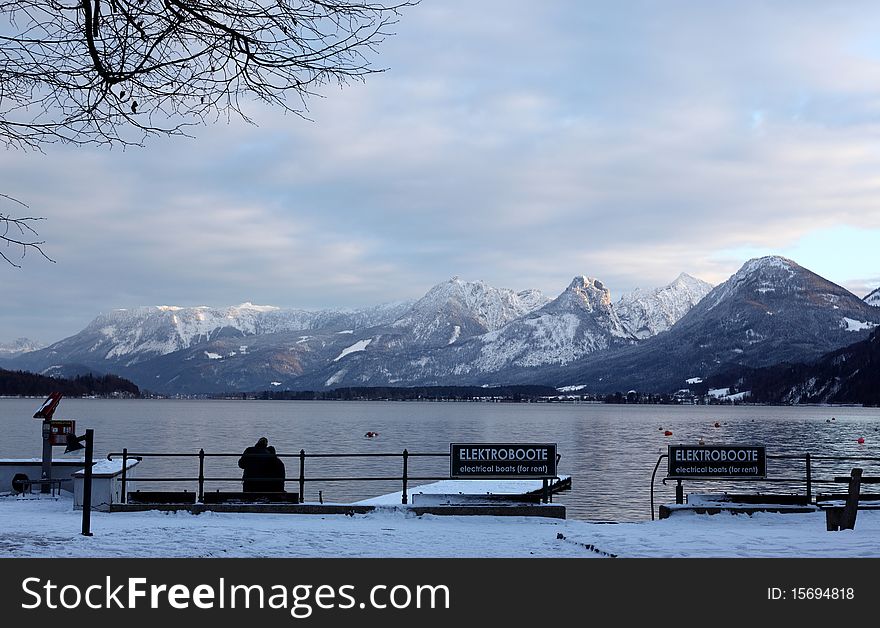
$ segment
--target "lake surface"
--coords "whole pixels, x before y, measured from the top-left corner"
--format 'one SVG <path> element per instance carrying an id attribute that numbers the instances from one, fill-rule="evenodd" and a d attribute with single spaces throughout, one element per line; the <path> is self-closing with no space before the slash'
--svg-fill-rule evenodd
<path id="1" fill-rule="evenodd" d="M 55 419 L 75 419 L 80 434 L 88 427 L 95 428 L 97 457 L 112 451 L 182 452 L 239 453 L 265 434 L 280 453 L 363 453 L 448 452 L 450 442 L 556 442 L 561 456 L 559 472 L 573 476 L 573 488 L 554 497 L 567 506 L 569 518 L 622 521 L 650 519 L 650 477 L 659 456 L 669 444 L 696 444 L 701 437 L 706 444 L 766 444 L 768 454 L 810 453 L 820 455 L 880 457 L 880 409 L 844 407 L 667 406 L 421 402 L 347 402 L 152 400 L 96 400 L 63 399 Z M 0 399 L 0 457 L 40 457 L 40 421 L 31 418 L 42 399 Z M 401 458 L 319 458 L 306 461 L 306 477 L 400 476 Z M 307 482 L 305 500 L 317 502 L 319 489 L 328 502 L 352 501 L 401 489 L 399 482 Z M 197 460 L 185 458 L 149 458 L 139 465 L 140 476 L 196 476 Z M 448 476 L 448 459 L 410 458 L 409 475 Z M 236 457 L 208 459 L 206 474 L 210 477 L 240 477 Z M 803 464 L 769 460 L 768 475 L 775 477 L 803 476 Z M 848 474 L 854 462 L 815 464 L 815 479 Z M 674 500 L 674 487 L 661 485 L 665 461 L 658 472 L 655 501 L 661 504 Z M 721 488 L 717 483 L 685 483 L 686 492 Z M 288 477 L 298 477 L 298 459 L 285 459 Z M 802 483 L 762 488 L 804 490 Z M 213 483 L 205 488 L 234 488 L 235 484 Z M 871 464 L 862 464 L 867 474 L 880 472 Z M 379 432 L 376 439 L 363 438 L 367 431 Z M 173 486 L 194 490 L 194 483 Z M 660 428 L 674 432 L 668 438 Z"/>

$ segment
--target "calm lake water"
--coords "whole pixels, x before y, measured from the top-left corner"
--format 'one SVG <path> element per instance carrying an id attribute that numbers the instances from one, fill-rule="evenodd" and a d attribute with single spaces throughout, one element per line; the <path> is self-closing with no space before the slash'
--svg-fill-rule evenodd
<path id="1" fill-rule="evenodd" d="M 626 521 L 650 519 L 650 480 L 654 466 L 668 444 L 696 444 L 701 437 L 707 443 L 765 444 L 769 454 L 810 453 L 814 455 L 880 456 L 880 408 L 802 407 L 641 406 L 486 403 L 111 400 L 64 399 L 54 418 L 76 420 L 79 434 L 87 427 L 95 428 L 97 456 L 113 451 L 183 452 L 238 453 L 265 434 L 280 453 L 354 453 L 448 452 L 450 442 L 556 442 L 562 456 L 558 472 L 573 475 L 573 488 L 554 497 L 567 506 L 569 518 Z M 0 399 L 0 457 L 38 457 L 40 453 L 40 421 L 31 418 L 42 399 Z M 324 459 L 307 459 L 306 477 L 400 476 L 401 458 Z M 305 500 L 316 501 L 321 490 L 325 501 L 349 501 L 400 490 L 399 482 L 317 482 L 306 484 Z M 141 476 L 196 476 L 196 459 L 146 459 L 138 469 Z M 410 458 L 410 475 L 448 475 L 448 459 Z M 235 457 L 208 459 L 207 476 L 240 477 Z M 819 479 L 846 474 L 855 462 L 816 464 L 813 476 Z M 767 472 L 774 477 L 803 475 L 803 464 L 770 461 Z M 664 486 L 657 479 L 655 502 L 673 501 L 673 486 Z M 298 459 L 285 459 L 288 477 L 298 477 Z M 705 483 L 686 483 L 686 492 L 710 487 Z M 363 438 L 368 430 L 380 433 L 377 439 Z M 867 473 L 879 473 L 871 464 L 862 464 Z M 674 432 L 669 438 L 659 428 Z M 217 482 L 206 488 L 221 488 Z M 664 476 L 663 464 L 657 478 Z"/>

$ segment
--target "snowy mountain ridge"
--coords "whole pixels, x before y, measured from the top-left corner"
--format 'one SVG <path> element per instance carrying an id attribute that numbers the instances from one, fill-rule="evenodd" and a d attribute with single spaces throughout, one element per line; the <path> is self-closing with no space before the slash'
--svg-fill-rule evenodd
<path id="1" fill-rule="evenodd" d="M 550 300 L 539 291 L 529 290 L 518 292 L 508 289 L 491 287 L 482 281 L 466 282 L 456 276 L 431 288 L 426 295 L 414 303 L 410 310 L 391 324 L 397 328 L 408 328 L 412 340 L 418 344 L 451 345 L 463 339 L 499 329 L 510 322 L 539 308 Z"/>
<path id="2" fill-rule="evenodd" d="M 0 342 L 0 357 L 12 357 L 24 353 L 37 350 L 45 346 L 45 344 L 27 338 L 21 337 L 9 342 Z"/>
<path id="3" fill-rule="evenodd" d="M 495 372 L 507 366 L 531 367 L 547 364 L 568 364 L 587 354 L 607 348 L 621 341 L 630 342 L 636 339 L 617 315 L 611 300 L 611 293 L 600 280 L 578 275 L 559 296 L 542 307 L 494 332 L 486 334 L 480 338 L 482 344 L 480 356 L 474 364 L 475 368 L 484 372 Z"/>
<path id="4" fill-rule="evenodd" d="M 682 272 L 673 282 L 662 287 L 651 290 L 637 289 L 621 298 L 615 306 L 618 315 L 621 320 L 638 339 L 645 339 L 667 330 L 679 320 L 695 305 L 712 290 L 713 285 Z"/>
<path id="5" fill-rule="evenodd" d="M 44 349 L 14 357 L 10 361 L 20 368 L 37 371 L 63 364 L 125 375 L 149 390 L 160 392 L 205 392 L 274 389 L 318 389 L 332 386 L 401 385 L 502 382 L 572 365 L 593 354 L 642 342 L 646 334 L 674 323 L 704 289 L 703 283 L 684 274 L 656 291 L 637 291 L 640 315 L 644 321 L 640 335 L 633 332 L 634 323 L 621 316 L 604 282 L 584 275 L 575 277 L 561 294 L 552 300 L 536 290 L 514 291 L 454 277 L 431 288 L 418 301 L 383 305 L 359 310 L 296 310 L 246 303 L 228 307 L 162 305 L 110 311 L 97 317 L 85 329 Z"/>
<path id="6" fill-rule="evenodd" d="M 70 340 L 90 337 L 91 345 L 86 349 L 90 353 L 101 353 L 104 359 L 129 358 L 130 364 L 153 356 L 164 355 L 224 336 L 243 337 L 293 331 L 301 331 L 317 329 L 356 329 L 391 322 L 409 307 L 410 303 L 391 303 L 358 310 L 313 310 L 283 309 L 273 306 L 260 306 L 247 302 L 240 305 L 221 308 L 203 306 L 185 307 L 164 305 L 112 310 L 95 318 L 80 334 L 51 346 L 54 351 L 63 350 Z"/>

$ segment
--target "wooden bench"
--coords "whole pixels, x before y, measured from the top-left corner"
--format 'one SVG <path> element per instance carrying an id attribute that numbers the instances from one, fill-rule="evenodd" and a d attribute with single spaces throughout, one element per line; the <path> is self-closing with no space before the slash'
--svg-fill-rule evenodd
<path id="1" fill-rule="evenodd" d="M 60 494 L 62 489 L 62 483 L 71 480 L 58 478 L 46 479 L 31 479 L 27 477 L 19 478 L 16 476 L 13 480 L 12 485 L 14 490 L 18 493 L 32 493 L 34 486 L 46 487 L 53 497 Z"/>
<path id="2" fill-rule="evenodd" d="M 196 504 L 196 493 L 185 491 L 139 491 L 129 492 L 127 496 L 127 503 L 140 504 Z"/>
<path id="3" fill-rule="evenodd" d="M 202 503 L 207 504 L 240 503 L 245 504 L 274 503 L 299 503 L 299 494 L 295 492 L 238 492 L 220 491 L 204 492 Z"/>
<path id="4" fill-rule="evenodd" d="M 861 495 L 861 484 L 880 484 L 880 477 L 862 477 L 862 468 L 853 468 L 850 476 L 839 476 L 834 478 L 835 482 L 850 484 L 849 485 L 844 504 L 840 505 L 839 500 L 823 502 L 822 498 L 842 496 L 817 496 L 817 506 L 826 512 L 826 527 L 828 531 L 834 531 L 854 529 L 858 511 L 880 509 L 880 500 L 877 495 Z"/>

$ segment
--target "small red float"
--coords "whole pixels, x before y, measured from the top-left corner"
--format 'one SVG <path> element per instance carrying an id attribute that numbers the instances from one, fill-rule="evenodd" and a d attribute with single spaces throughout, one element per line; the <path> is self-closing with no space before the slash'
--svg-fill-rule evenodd
<path id="1" fill-rule="evenodd" d="M 364 434 L 365 438 L 374 438 L 379 436 L 379 432 L 369 431 Z"/>
<path id="2" fill-rule="evenodd" d="M 865 443 L 865 439 L 864 437 L 860 437 L 857 439 L 857 443 L 859 444 L 863 444 Z"/>
<path id="3" fill-rule="evenodd" d="M 673 432 L 669 430 L 666 430 L 664 433 L 665 436 L 672 436 L 673 434 Z"/>

